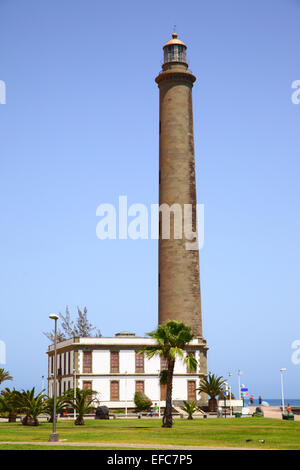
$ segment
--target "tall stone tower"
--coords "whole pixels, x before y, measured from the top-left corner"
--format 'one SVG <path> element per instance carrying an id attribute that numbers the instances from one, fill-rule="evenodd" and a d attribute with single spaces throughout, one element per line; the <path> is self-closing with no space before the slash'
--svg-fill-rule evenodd
<path id="1" fill-rule="evenodd" d="M 192 231 L 196 233 L 197 229 L 196 216 L 196 192 L 193 124 L 192 93 L 192 88 L 196 78 L 189 72 L 186 57 L 186 45 L 178 39 L 177 34 L 173 32 L 172 39 L 164 45 L 164 61 L 161 72 L 155 79 L 160 91 L 159 142 L 159 202 L 160 208 L 165 204 L 173 207 L 170 211 L 170 237 L 164 229 L 163 213 L 160 213 L 159 236 L 159 324 L 165 323 L 169 319 L 182 321 L 191 326 L 204 354 L 202 356 L 203 366 L 202 370 L 206 370 L 206 343 L 202 335 L 202 320 L 200 287 L 199 254 L 198 249 L 187 249 L 187 242 L 192 241 L 184 235 L 184 222 L 185 204 L 192 208 Z M 177 207 L 177 216 L 172 209 Z M 176 226 L 172 223 L 177 221 Z"/>

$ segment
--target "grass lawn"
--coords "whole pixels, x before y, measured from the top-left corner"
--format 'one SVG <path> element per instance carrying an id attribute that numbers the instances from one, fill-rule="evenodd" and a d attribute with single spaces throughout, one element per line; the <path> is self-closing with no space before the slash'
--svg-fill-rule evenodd
<path id="1" fill-rule="evenodd" d="M 176 420 L 174 426 L 170 429 L 161 427 L 161 420 L 155 418 L 130 420 L 121 419 L 111 420 L 86 420 L 84 426 L 76 426 L 70 421 L 58 421 L 57 430 L 61 439 L 65 439 L 69 442 L 97 442 L 115 443 L 117 448 L 117 443 L 136 443 L 138 448 L 139 443 L 153 444 L 153 448 L 158 444 L 201 446 L 274 449 L 295 449 L 300 450 L 300 421 L 288 421 L 266 418 L 251 418 L 214 419 Z M 0 423 L 0 441 L 47 441 L 53 425 L 43 422 L 37 427 L 30 427 L 24 426 L 20 423 Z M 264 444 L 259 443 L 258 440 L 265 440 Z M 46 447 L 50 450 L 53 447 Z"/>
<path id="2" fill-rule="evenodd" d="M 72 446 L 64 445 L 66 446 L 61 445 L 57 446 L 39 445 L 20 444 L 0 444 L 0 451 L 3 450 L 59 450 L 132 450 L 145 450 L 137 447 L 134 448 L 130 447 L 108 447 L 104 446 L 99 447 L 93 446 Z"/>

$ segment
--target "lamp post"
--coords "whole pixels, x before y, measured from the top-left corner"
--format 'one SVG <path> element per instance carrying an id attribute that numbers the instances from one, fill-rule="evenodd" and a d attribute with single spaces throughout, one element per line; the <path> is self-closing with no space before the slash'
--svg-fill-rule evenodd
<path id="1" fill-rule="evenodd" d="M 231 398 L 232 392 L 230 379 L 232 376 L 232 372 L 230 371 L 228 372 L 228 376 L 229 392 L 229 399 L 230 413 L 231 418 L 232 416 L 232 409 Z"/>
<path id="2" fill-rule="evenodd" d="M 285 410 L 284 402 L 284 398 L 283 381 L 283 372 L 287 370 L 286 368 L 282 368 L 280 369 L 281 379 L 281 389 L 282 405 L 282 410 L 283 414 Z"/>
<path id="3" fill-rule="evenodd" d="M 125 372 L 125 414 L 127 418 L 127 369 Z"/>
<path id="4" fill-rule="evenodd" d="M 228 383 L 226 382 L 224 382 L 225 388 L 225 392 L 223 392 L 224 400 L 224 408 L 225 420 L 227 416 L 226 407 L 226 399 L 228 391 Z"/>
<path id="5" fill-rule="evenodd" d="M 54 332 L 55 330 L 54 343 L 54 386 L 53 401 L 54 399 L 53 408 L 53 428 L 52 433 L 49 437 L 49 441 L 54 442 L 58 441 L 59 440 L 59 436 L 56 432 L 56 405 L 57 389 L 56 385 L 57 365 L 57 352 L 56 348 L 57 342 L 57 324 L 58 316 L 55 314 L 50 314 L 49 318 L 55 321 L 55 327 Z"/>
<path id="6" fill-rule="evenodd" d="M 74 403 L 76 403 L 76 370 L 75 368 L 73 369 L 74 377 Z M 74 406 L 73 408 L 74 420 L 76 420 L 76 410 Z"/>
<path id="7" fill-rule="evenodd" d="M 240 381 L 240 377 L 243 373 L 242 371 L 238 370 L 238 391 L 239 401 L 241 398 L 241 388 Z"/>

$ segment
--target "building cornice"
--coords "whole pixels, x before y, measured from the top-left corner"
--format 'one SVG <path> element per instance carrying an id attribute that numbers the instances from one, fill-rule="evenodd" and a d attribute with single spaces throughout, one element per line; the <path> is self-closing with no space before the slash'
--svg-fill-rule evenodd
<path id="1" fill-rule="evenodd" d="M 146 337 L 132 337 L 128 338 L 122 337 L 101 337 L 99 338 L 73 338 L 57 343 L 56 349 L 59 354 L 70 351 L 89 350 L 124 350 L 133 349 L 138 350 L 146 346 L 157 344 L 154 339 Z M 206 342 L 203 338 L 199 337 L 194 339 L 187 345 L 186 349 L 191 350 L 208 349 Z M 54 346 L 53 344 L 49 346 L 47 353 L 50 356 L 54 354 Z"/>

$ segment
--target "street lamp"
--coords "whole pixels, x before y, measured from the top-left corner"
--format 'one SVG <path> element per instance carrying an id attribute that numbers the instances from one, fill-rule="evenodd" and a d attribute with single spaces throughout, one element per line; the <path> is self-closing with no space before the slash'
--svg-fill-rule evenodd
<path id="1" fill-rule="evenodd" d="M 74 388 L 73 386 L 74 392 L 74 405 L 75 405 L 76 401 L 76 370 L 74 367 L 73 371 L 74 375 Z M 75 422 L 76 420 L 76 411 L 75 406 L 73 408 L 73 415 Z"/>
<path id="2" fill-rule="evenodd" d="M 50 314 L 49 318 L 55 321 L 55 325 L 54 346 L 54 388 L 53 401 L 54 399 L 53 408 L 53 428 L 52 433 L 49 437 L 49 441 L 54 442 L 59 441 L 59 436 L 56 432 L 56 403 L 57 389 L 56 385 L 57 365 L 57 353 L 56 349 L 57 339 L 57 324 L 58 316 L 55 314 Z"/>
<path id="3" fill-rule="evenodd" d="M 238 385 L 239 399 L 241 399 L 241 388 L 240 381 L 240 377 L 243 373 L 242 371 L 238 370 Z"/>
<path id="4" fill-rule="evenodd" d="M 281 379 L 281 389 L 282 405 L 282 410 L 283 414 L 285 410 L 284 402 L 284 398 L 283 383 L 283 372 L 284 372 L 288 369 L 284 368 L 282 368 L 280 369 Z"/>
<path id="5" fill-rule="evenodd" d="M 230 411 L 230 415 L 232 418 L 232 408 L 231 399 L 232 391 L 230 379 L 232 377 L 232 373 L 230 370 L 228 373 L 228 377 L 229 391 L 229 395 L 230 393 L 229 397 L 230 403 L 229 401 Z"/>
<path id="6" fill-rule="evenodd" d="M 127 418 L 127 369 L 125 372 L 125 414 Z"/>

